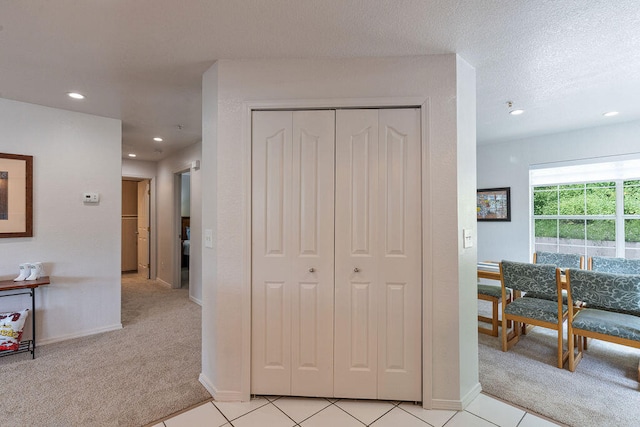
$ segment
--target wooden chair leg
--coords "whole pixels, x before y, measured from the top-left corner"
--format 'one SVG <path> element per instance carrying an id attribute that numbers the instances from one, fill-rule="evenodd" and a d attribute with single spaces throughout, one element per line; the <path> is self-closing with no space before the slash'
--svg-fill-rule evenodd
<path id="1" fill-rule="evenodd" d="M 571 353 L 573 353 L 573 345 L 569 346 L 569 338 L 568 341 L 568 350 L 564 352 L 564 347 L 563 328 L 561 323 L 558 333 L 558 355 L 557 368 L 562 369 L 564 365 L 569 359 Z"/>
<path id="2" fill-rule="evenodd" d="M 492 302 L 492 336 L 498 337 L 498 317 L 499 300 L 495 298 Z"/>
<path id="3" fill-rule="evenodd" d="M 571 372 L 574 372 L 583 355 L 584 347 L 583 343 L 584 343 L 583 337 L 569 333 L 568 338 L 569 360 L 568 367 Z M 577 353 L 574 348 L 577 346 Z"/>
<path id="4" fill-rule="evenodd" d="M 478 325 L 478 332 L 492 336 L 498 337 L 499 333 L 498 331 L 499 323 L 499 307 L 500 299 L 487 296 L 483 295 L 480 299 L 486 301 L 490 301 L 492 305 L 492 316 L 491 318 L 479 315 L 478 316 L 478 321 L 485 323 L 491 323 L 491 328 L 486 328 Z"/>

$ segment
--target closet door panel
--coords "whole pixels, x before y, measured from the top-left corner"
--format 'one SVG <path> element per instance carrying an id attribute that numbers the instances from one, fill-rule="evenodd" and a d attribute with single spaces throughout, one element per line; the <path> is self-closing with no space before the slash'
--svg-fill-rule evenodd
<path id="1" fill-rule="evenodd" d="M 294 256 L 291 261 L 296 285 L 293 289 L 292 322 L 292 394 L 299 396 L 331 396 L 333 392 L 333 333 L 334 273 L 334 183 L 335 111 L 293 111 L 293 124 L 292 141 L 293 165 L 291 221 L 289 225 L 292 229 Z"/>
<path id="2" fill-rule="evenodd" d="M 368 110 L 257 112 L 253 115 L 252 164 L 252 393 L 420 401 L 421 397 L 421 262 L 420 115 L 417 109 L 389 110 Z"/>
<path id="3" fill-rule="evenodd" d="M 378 187 L 380 195 L 378 201 L 379 222 L 378 235 L 381 248 L 377 257 L 379 282 L 378 305 L 378 346 L 378 399 L 421 400 L 421 309 L 422 269 L 421 229 L 420 116 L 418 109 L 393 109 L 379 111 L 379 162 Z"/>
<path id="4" fill-rule="evenodd" d="M 336 204 L 335 233 L 336 237 L 335 254 L 336 261 L 335 276 L 335 316 L 336 326 L 335 330 L 334 387 L 336 397 L 376 398 L 377 378 L 377 310 L 376 291 L 378 284 L 375 241 L 377 198 L 378 125 L 377 110 L 339 110 L 336 114 L 336 187 L 335 196 Z"/>
<path id="5" fill-rule="evenodd" d="M 292 112 L 254 112 L 253 117 L 252 152 L 252 378 L 251 393 L 289 394 L 291 389 L 291 289 L 293 282 L 290 261 L 292 255 L 290 217 L 292 169 L 291 171 L 292 145 L 291 140 Z"/>

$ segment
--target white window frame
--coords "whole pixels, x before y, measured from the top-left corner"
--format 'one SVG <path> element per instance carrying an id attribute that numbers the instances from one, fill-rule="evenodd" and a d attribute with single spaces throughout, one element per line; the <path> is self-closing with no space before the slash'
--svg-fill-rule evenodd
<path id="1" fill-rule="evenodd" d="M 535 165 L 530 168 L 530 208 L 529 212 L 530 222 L 530 243 L 531 253 L 535 252 L 536 243 L 535 239 L 535 220 L 540 219 L 567 220 L 573 219 L 584 220 L 615 220 L 615 257 L 625 257 L 625 219 L 640 219 L 640 215 L 624 215 L 624 182 L 630 180 L 639 180 L 640 158 L 623 158 L 615 161 L 592 163 L 576 162 L 572 164 Z M 579 184 L 599 183 L 597 182 L 614 182 L 616 194 L 616 211 L 614 215 L 544 215 L 534 216 L 534 187 Z M 587 249 L 593 247 L 587 245 L 586 232 L 582 247 L 583 253 L 588 256 Z"/>

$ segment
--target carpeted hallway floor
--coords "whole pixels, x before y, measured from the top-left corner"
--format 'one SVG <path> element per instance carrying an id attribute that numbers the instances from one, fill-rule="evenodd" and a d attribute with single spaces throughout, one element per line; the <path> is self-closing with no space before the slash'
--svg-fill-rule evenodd
<path id="1" fill-rule="evenodd" d="M 201 369 L 201 307 L 188 300 L 188 289 L 169 289 L 151 280 L 143 280 L 134 275 L 125 275 L 122 282 L 122 319 L 123 329 L 38 347 L 35 360 L 31 360 L 30 353 L 0 358 L 0 377 L 2 381 L 2 398 L 0 402 L 0 426 L 141 426 L 211 398 L 198 379 Z"/>

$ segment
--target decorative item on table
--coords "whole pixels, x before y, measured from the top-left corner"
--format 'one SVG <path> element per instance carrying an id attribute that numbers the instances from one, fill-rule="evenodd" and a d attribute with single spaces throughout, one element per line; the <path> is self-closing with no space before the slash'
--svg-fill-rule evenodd
<path id="1" fill-rule="evenodd" d="M 30 262 L 28 263 L 23 263 L 19 265 L 19 275 L 13 280 L 15 281 L 36 280 L 41 277 L 45 275 L 43 265 L 41 262 Z"/>
<path id="2" fill-rule="evenodd" d="M 14 350 L 14 351 L 19 349 L 22 334 L 26 319 L 28 315 L 29 309 L 25 309 L 20 311 L 4 313 L 0 313 L 0 351 Z"/>

